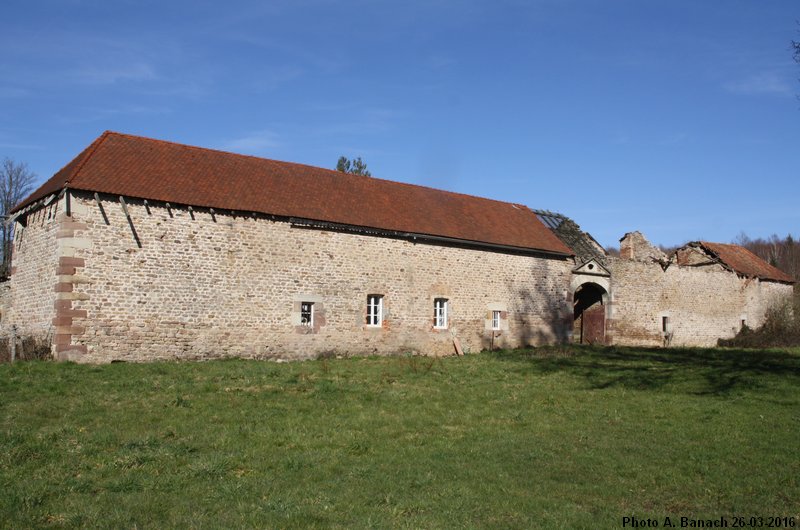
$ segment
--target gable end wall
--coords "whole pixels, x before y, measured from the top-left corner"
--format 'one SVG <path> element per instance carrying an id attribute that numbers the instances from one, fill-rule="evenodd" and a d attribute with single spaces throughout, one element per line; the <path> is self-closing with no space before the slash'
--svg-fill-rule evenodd
<path id="1" fill-rule="evenodd" d="M 25 226 L 17 222 L 14 227 L 14 238 L 10 280 L 8 281 L 7 306 L 0 322 L 0 333 L 6 336 L 12 336 L 12 326 L 16 326 L 15 336 L 22 338 L 32 338 L 45 343 L 52 342 L 56 332 L 53 320 L 56 314 L 55 308 L 57 295 L 55 285 L 57 281 L 58 251 L 57 237 L 60 225 L 64 217 L 63 201 L 55 200 L 49 204 L 35 209 L 27 214 Z"/>

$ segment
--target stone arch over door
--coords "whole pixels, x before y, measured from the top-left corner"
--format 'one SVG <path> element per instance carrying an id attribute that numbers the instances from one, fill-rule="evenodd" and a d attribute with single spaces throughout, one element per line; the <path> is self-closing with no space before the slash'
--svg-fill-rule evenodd
<path id="1" fill-rule="evenodd" d="M 576 342 L 588 344 L 606 344 L 606 326 L 609 295 L 607 288 L 600 284 L 605 282 L 586 281 L 577 286 L 573 295 L 573 336 Z"/>

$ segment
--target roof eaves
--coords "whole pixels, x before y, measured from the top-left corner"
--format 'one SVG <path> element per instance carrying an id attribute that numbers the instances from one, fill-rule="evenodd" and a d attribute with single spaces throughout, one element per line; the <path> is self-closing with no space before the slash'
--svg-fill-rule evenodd
<path id="1" fill-rule="evenodd" d="M 456 238 L 431 234 L 389 230 L 375 227 L 351 225 L 293 217 L 288 219 L 291 224 L 311 228 L 327 229 L 351 232 L 361 232 L 390 237 L 413 240 L 420 240 L 466 246 L 470 247 L 550 256 L 560 258 L 569 258 L 573 254 L 550 250 L 528 247 L 523 247 Z"/>
<path id="2" fill-rule="evenodd" d="M 62 192 L 74 181 L 88 161 L 97 151 L 104 142 L 108 136 L 115 133 L 106 130 L 102 135 L 95 139 L 91 145 L 64 166 L 57 172 L 26 197 L 24 198 L 9 211 L 10 214 L 16 214 L 30 206 L 36 204 L 47 196 L 57 192 Z M 74 168 L 69 166 L 75 162 Z"/>

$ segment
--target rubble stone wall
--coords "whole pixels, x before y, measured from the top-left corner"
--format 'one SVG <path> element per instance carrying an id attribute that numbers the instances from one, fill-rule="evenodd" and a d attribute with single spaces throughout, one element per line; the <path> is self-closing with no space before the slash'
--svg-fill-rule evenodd
<path id="1" fill-rule="evenodd" d="M 11 333 L 11 325 L 17 325 L 16 333 L 18 337 L 35 339 L 39 341 L 49 341 L 54 333 L 53 319 L 55 315 L 55 306 L 56 294 L 54 289 L 58 260 L 58 248 L 56 239 L 63 208 L 63 201 L 52 201 L 51 203 L 32 212 L 26 218 L 25 226 L 17 223 L 15 227 L 10 279 L 3 297 L 4 301 L 2 315 L 0 319 L 0 334 L 8 337 Z"/>
<path id="2" fill-rule="evenodd" d="M 718 338 L 730 338 L 739 331 L 744 319 L 749 327 L 756 328 L 763 323 L 766 310 L 773 304 L 792 294 L 792 286 L 780 283 L 743 278 L 717 264 L 700 267 L 682 267 L 672 263 L 665 270 L 659 263 L 621 259 L 609 259 L 609 265 L 612 275 L 610 318 L 608 324 L 611 343 L 627 345 L 665 345 L 662 317 L 666 317 L 671 346 L 716 346 Z"/>
<path id="3" fill-rule="evenodd" d="M 453 353 L 453 339 L 458 337 L 464 350 L 476 352 L 489 346 L 502 347 L 566 340 L 571 324 L 569 277 L 573 261 L 418 243 L 412 241 L 307 228 L 265 218 L 126 200 L 125 209 L 116 197 L 102 197 L 99 205 L 90 195 L 72 195 L 71 213 L 57 243 L 51 230 L 47 263 L 37 264 L 37 278 L 45 278 L 39 298 L 63 307 L 64 315 L 41 314 L 40 323 L 57 322 L 54 348 L 61 358 L 87 362 L 109 362 L 113 360 L 198 359 L 233 356 L 255 358 L 309 358 L 324 354 L 383 354 L 409 352 L 440 355 Z M 367 296 L 382 295 L 383 322 L 381 327 L 367 326 Z M 447 298 L 448 329 L 433 329 L 435 298 Z M 302 302 L 314 302 L 314 326 L 302 326 L 300 320 Z M 502 308 L 500 331 L 492 331 L 486 323 L 497 308 Z M 20 261 L 30 267 L 42 254 L 36 252 Z M 56 278 L 56 265 L 67 257 L 67 268 Z"/>

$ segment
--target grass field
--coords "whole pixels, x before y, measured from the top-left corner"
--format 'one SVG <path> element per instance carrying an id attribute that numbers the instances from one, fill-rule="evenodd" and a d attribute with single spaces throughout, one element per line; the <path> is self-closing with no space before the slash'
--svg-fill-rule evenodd
<path id="1" fill-rule="evenodd" d="M 236 360 L 195 363 L 118 364 L 95 366 L 35 362 L 0 365 L 0 527 L 215 528 L 387 527 L 620 528 L 623 517 L 662 518 L 763 517 L 792 517 L 800 527 L 800 351 L 777 351 L 544 348 L 439 359 L 412 357 L 336 359 L 284 364 Z"/>

